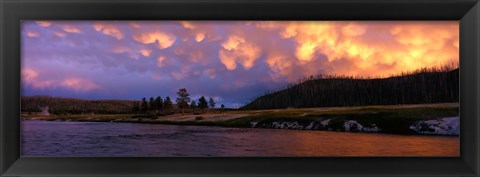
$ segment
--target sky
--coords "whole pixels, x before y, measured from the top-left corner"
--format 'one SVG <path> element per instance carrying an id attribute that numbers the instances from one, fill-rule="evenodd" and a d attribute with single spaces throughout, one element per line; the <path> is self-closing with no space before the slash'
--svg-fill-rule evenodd
<path id="1" fill-rule="evenodd" d="M 355 76 L 387 77 L 402 72 L 428 67 L 459 64 L 459 21 L 392 21 L 388 22 L 376 21 L 22 21 L 22 44 L 22 95 L 43 95 L 87 99 L 118 99 L 139 100 L 144 97 L 170 96 L 174 101 L 178 88 L 186 88 L 194 100 L 201 96 L 212 97 L 220 104 L 224 104 L 228 107 L 237 107 L 270 90 L 278 89 L 303 77 L 320 74 L 329 74 Z"/>

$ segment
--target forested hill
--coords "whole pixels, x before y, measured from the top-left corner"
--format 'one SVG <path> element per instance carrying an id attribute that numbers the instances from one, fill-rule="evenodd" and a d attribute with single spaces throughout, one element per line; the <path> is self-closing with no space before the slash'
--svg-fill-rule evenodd
<path id="1" fill-rule="evenodd" d="M 297 84 L 290 86 L 283 90 L 261 96 L 250 103 L 245 105 L 240 109 L 260 109 L 297 108 L 326 107 L 349 106 L 380 105 L 407 104 L 435 103 L 446 102 L 459 102 L 459 68 L 454 69 L 446 67 L 441 69 L 423 69 L 410 73 L 387 78 L 357 78 L 341 76 L 321 76 L 311 77 Z"/>
<path id="2" fill-rule="evenodd" d="M 49 112 L 56 114 L 64 114 L 68 113 L 72 114 L 87 113 L 127 113 L 131 111 L 132 107 L 134 101 L 126 100 L 87 100 L 70 98 L 66 98 L 45 96 L 22 96 L 21 98 L 22 104 L 21 108 L 22 112 L 39 112 L 41 107 L 45 106 L 49 106 Z"/>

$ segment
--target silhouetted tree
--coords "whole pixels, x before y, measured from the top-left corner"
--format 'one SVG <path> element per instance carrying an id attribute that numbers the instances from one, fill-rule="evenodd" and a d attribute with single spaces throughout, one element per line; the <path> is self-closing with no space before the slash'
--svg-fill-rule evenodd
<path id="1" fill-rule="evenodd" d="M 224 109 L 225 108 L 224 104 L 221 104 L 221 108 Z"/>
<path id="2" fill-rule="evenodd" d="M 162 110 L 163 108 L 163 100 L 159 95 L 155 100 L 155 102 L 157 110 Z"/>
<path id="3" fill-rule="evenodd" d="M 149 109 L 150 111 L 154 111 L 157 110 L 156 102 L 155 101 L 153 97 L 150 97 L 149 102 Z"/>
<path id="4" fill-rule="evenodd" d="M 198 103 L 198 107 L 202 109 L 207 108 L 208 108 L 208 104 L 207 101 L 203 95 L 202 97 L 200 97 L 198 101 L 200 101 Z"/>
<path id="5" fill-rule="evenodd" d="M 190 100 L 189 94 L 186 88 L 182 88 L 178 90 L 177 95 L 178 96 L 176 100 L 177 106 L 182 110 L 182 114 L 184 113 L 184 109 L 189 107 L 188 102 L 189 104 Z"/>
<path id="6" fill-rule="evenodd" d="M 209 97 L 209 106 L 212 108 L 214 108 L 216 103 L 215 102 L 212 97 Z"/>
<path id="7" fill-rule="evenodd" d="M 386 78 L 359 77 L 330 75 L 318 75 L 300 79 L 296 84 L 289 84 L 286 88 L 276 91 L 268 92 L 264 95 L 243 106 L 241 109 L 273 109 L 293 107 L 301 108 L 320 107 L 353 106 L 376 105 L 409 104 L 439 103 L 444 102 L 459 102 L 459 69 L 454 66 L 445 66 L 438 68 L 424 68 L 411 72 L 406 72 Z"/>
<path id="8" fill-rule="evenodd" d="M 173 104 L 170 97 L 168 95 L 165 99 L 164 104 L 164 109 L 172 109 L 173 108 Z"/>
<path id="9" fill-rule="evenodd" d="M 196 100 L 192 100 L 190 104 L 191 109 L 192 108 L 196 108 L 197 106 L 196 102 L 194 101 Z"/>
<path id="10" fill-rule="evenodd" d="M 142 99 L 141 110 L 143 112 L 147 112 L 149 109 L 148 104 L 145 97 Z"/>

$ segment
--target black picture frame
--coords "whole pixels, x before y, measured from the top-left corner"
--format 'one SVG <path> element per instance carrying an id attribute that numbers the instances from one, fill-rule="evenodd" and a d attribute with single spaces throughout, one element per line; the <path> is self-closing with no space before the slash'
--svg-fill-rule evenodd
<path id="1" fill-rule="evenodd" d="M 479 158 L 480 140 L 479 132 L 480 94 L 480 5 L 479 0 L 296 0 L 123 0 L 0 0 L 0 40 L 0 154 L 0 176 L 480 176 Z M 460 20 L 460 73 L 461 157 L 317 157 L 265 158 L 256 157 L 242 158 L 222 158 L 218 157 L 208 158 L 146 158 L 106 157 L 98 158 L 20 157 L 20 50 L 20 20 Z"/>

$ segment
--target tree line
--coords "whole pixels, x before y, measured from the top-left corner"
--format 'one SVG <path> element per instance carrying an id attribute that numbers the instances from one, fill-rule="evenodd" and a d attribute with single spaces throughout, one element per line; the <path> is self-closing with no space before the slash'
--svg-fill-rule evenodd
<path id="1" fill-rule="evenodd" d="M 191 111 L 197 109 L 203 110 L 207 108 L 215 108 L 216 103 L 212 97 L 209 97 L 208 101 L 203 95 L 198 100 L 198 102 L 190 98 L 190 94 L 188 92 L 186 88 L 180 88 L 177 92 L 176 104 L 174 105 L 170 97 L 168 96 L 164 99 L 160 96 L 155 97 L 157 98 L 151 97 L 148 101 L 145 97 L 140 101 L 136 101 L 133 103 L 132 112 L 137 113 L 157 112 L 158 113 L 171 113 L 176 110 L 180 110 L 183 114 L 186 110 Z M 222 103 L 221 108 L 225 107 Z"/>
<path id="2" fill-rule="evenodd" d="M 442 67 L 425 68 L 410 72 L 405 72 L 386 78 L 355 77 L 331 75 L 319 75 L 303 78 L 295 84 L 289 84 L 286 88 L 263 95 L 256 98 L 251 102 L 241 107 L 240 109 L 260 109 L 297 108 L 348 106 L 381 105 L 404 104 L 438 103 L 441 102 L 459 102 L 459 71 L 458 66 L 451 65 L 447 65 Z"/>
<path id="3" fill-rule="evenodd" d="M 87 100 L 71 98 L 67 98 L 46 96 L 21 96 L 21 111 L 28 113 L 36 112 L 40 112 L 42 108 L 47 107 L 49 112 L 53 114 L 80 114 L 84 113 L 107 114 L 122 114 L 131 112 L 131 106 L 134 101 L 128 100 Z"/>
<path id="4" fill-rule="evenodd" d="M 47 96 L 21 96 L 21 112 L 28 113 L 41 112 L 43 108 L 48 108 L 49 113 L 54 114 L 82 114 L 86 113 L 103 114 L 116 114 L 139 113 L 150 113 L 169 114 L 176 113 L 179 111 L 186 112 L 184 111 L 191 112 L 197 110 L 204 111 L 209 108 L 215 108 L 216 104 L 215 100 L 211 96 L 208 99 L 203 96 L 196 100 L 191 99 L 189 94 L 185 88 L 181 88 L 177 93 L 178 96 L 174 103 L 169 96 L 163 98 L 159 96 L 155 98 L 151 97 L 148 101 L 145 97 L 141 101 L 129 100 L 88 100 L 71 98 L 67 98 Z M 221 104 L 220 108 L 224 108 L 224 104 Z"/>

